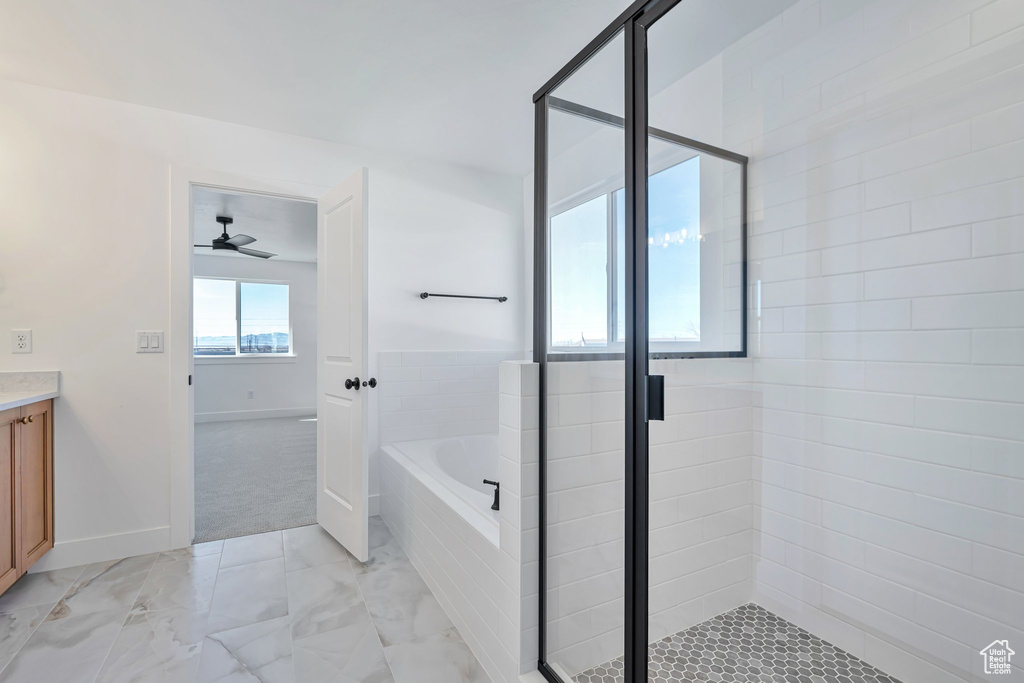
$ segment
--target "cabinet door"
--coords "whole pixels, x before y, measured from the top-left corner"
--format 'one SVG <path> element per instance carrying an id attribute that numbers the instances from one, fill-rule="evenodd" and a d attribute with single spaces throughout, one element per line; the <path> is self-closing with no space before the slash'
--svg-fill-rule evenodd
<path id="1" fill-rule="evenodd" d="M 0 582 L 0 592 L 5 590 L 19 578 L 18 506 L 17 494 L 18 470 L 18 432 L 20 416 L 20 409 L 16 408 L 0 412 L 0 515 Z"/>
<path id="2" fill-rule="evenodd" d="M 21 551 L 19 569 L 25 571 L 53 546 L 52 441 L 52 400 L 21 407 L 20 440 L 19 446 L 21 483 L 20 492 L 20 515 Z"/>

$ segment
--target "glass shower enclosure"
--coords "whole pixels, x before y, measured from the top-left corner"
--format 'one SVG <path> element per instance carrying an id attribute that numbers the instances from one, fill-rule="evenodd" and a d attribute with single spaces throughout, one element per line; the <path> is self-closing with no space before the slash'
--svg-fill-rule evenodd
<path id="1" fill-rule="evenodd" d="M 982 330 L 1015 324 L 974 299 L 930 300 L 939 294 L 1023 301 L 1024 281 L 999 270 L 1020 252 L 1000 222 L 968 236 L 972 214 L 941 196 L 971 184 L 930 171 L 907 177 L 951 147 L 920 143 L 914 136 L 972 126 L 955 118 L 987 114 L 976 92 L 971 107 L 947 98 L 1009 68 L 1011 57 L 990 45 L 932 64 L 920 37 L 937 31 L 936 46 L 969 23 L 970 3 L 889 2 L 824 0 L 651 0 L 634 3 L 535 94 L 533 357 L 541 365 L 538 668 L 551 683 L 634 683 L 661 680 L 954 683 L 987 680 L 990 661 L 1024 681 L 1011 646 L 1024 647 L 1024 435 L 1024 391 L 1001 382 L 992 365 L 1020 373 L 1024 357 L 977 343 L 1004 333 Z M 978 215 L 1005 221 L 1019 204 L 989 202 L 979 194 Z M 918 226 L 943 232 L 921 252 Z M 1004 106 L 1007 89 L 990 88 L 992 109 Z M 932 251 L 946 272 L 920 270 Z M 996 183 L 998 168 L 978 176 Z"/>
<path id="2" fill-rule="evenodd" d="M 653 5 L 614 24 L 537 94 L 534 358 L 542 365 L 540 668 L 551 681 L 601 680 L 607 675 L 646 680 L 648 643 L 674 634 L 738 601 L 749 579 L 749 561 L 737 549 L 750 538 L 749 390 L 749 370 L 735 362 L 746 357 L 746 156 L 720 147 L 720 134 L 699 140 L 702 122 L 679 120 L 691 97 L 701 96 L 689 82 L 648 96 L 648 24 L 656 17 Z M 710 433 L 706 424 L 709 401 L 720 407 Z"/>

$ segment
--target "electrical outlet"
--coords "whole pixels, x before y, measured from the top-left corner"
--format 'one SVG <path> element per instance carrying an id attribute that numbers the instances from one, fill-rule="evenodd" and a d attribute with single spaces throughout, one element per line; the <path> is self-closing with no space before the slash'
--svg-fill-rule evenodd
<path id="1" fill-rule="evenodd" d="M 254 399 L 255 397 L 255 392 L 253 391 L 247 391 L 247 398 L 250 399 Z"/>
<path id="2" fill-rule="evenodd" d="M 32 330 L 23 329 L 21 330 L 11 330 L 11 352 L 26 354 L 32 352 Z"/>

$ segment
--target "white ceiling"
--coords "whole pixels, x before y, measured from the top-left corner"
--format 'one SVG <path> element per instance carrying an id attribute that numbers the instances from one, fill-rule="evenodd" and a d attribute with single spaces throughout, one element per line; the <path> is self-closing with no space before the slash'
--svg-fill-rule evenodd
<path id="1" fill-rule="evenodd" d="M 168 0 L 0 0 L 0 78 L 4 78 L 322 139 L 409 154 L 519 175 L 530 171 L 532 160 L 532 93 L 628 4 L 627 0 Z"/>
<path id="2" fill-rule="evenodd" d="M 0 77 L 305 136 L 521 175 L 532 169 L 533 93 L 629 4 L 628 0 L 119 0 L 0 0 Z M 790 0 L 684 0 L 654 28 L 671 59 L 652 65 L 652 94 L 794 2 Z M 558 94 L 599 107 L 602 99 L 621 100 L 621 88 L 607 85 L 621 80 L 621 57 L 608 50 L 600 63 L 590 65 L 599 92 L 588 97 L 574 91 L 594 79 L 578 78 Z"/>
<path id="3" fill-rule="evenodd" d="M 232 193 L 199 188 L 193 192 L 195 244 L 208 244 L 221 234 L 221 226 L 215 220 L 217 216 L 229 216 L 235 220 L 227 229 L 228 235 L 246 234 L 258 240 L 246 247 L 276 254 L 273 260 L 315 262 L 317 250 L 317 211 L 315 203 L 252 194 Z M 231 258 L 255 258 L 228 251 L 194 248 L 195 254 L 220 256 Z"/>

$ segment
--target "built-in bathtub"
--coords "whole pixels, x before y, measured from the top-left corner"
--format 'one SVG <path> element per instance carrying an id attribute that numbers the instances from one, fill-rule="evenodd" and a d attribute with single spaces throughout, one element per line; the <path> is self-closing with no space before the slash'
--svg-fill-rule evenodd
<path id="1" fill-rule="evenodd" d="M 471 435 L 466 436 L 398 442 L 383 447 L 384 451 L 399 465 L 408 471 L 430 490 L 494 544 L 499 545 L 499 512 L 491 509 L 494 496 L 494 487 L 483 483 L 484 479 L 497 481 L 499 476 L 498 439 L 496 435 Z"/>
<path id="2" fill-rule="evenodd" d="M 522 361 L 500 362 L 495 430 L 486 434 L 415 440 L 383 440 L 377 459 L 381 516 L 494 683 L 519 683 L 520 674 L 536 669 L 537 654 L 537 462 L 539 365 Z M 500 511 L 491 511 L 494 487 L 482 483 L 484 479 L 500 481 Z M 476 431 L 479 425 L 466 423 L 459 427 Z M 403 428 L 392 433 L 423 433 Z"/>

